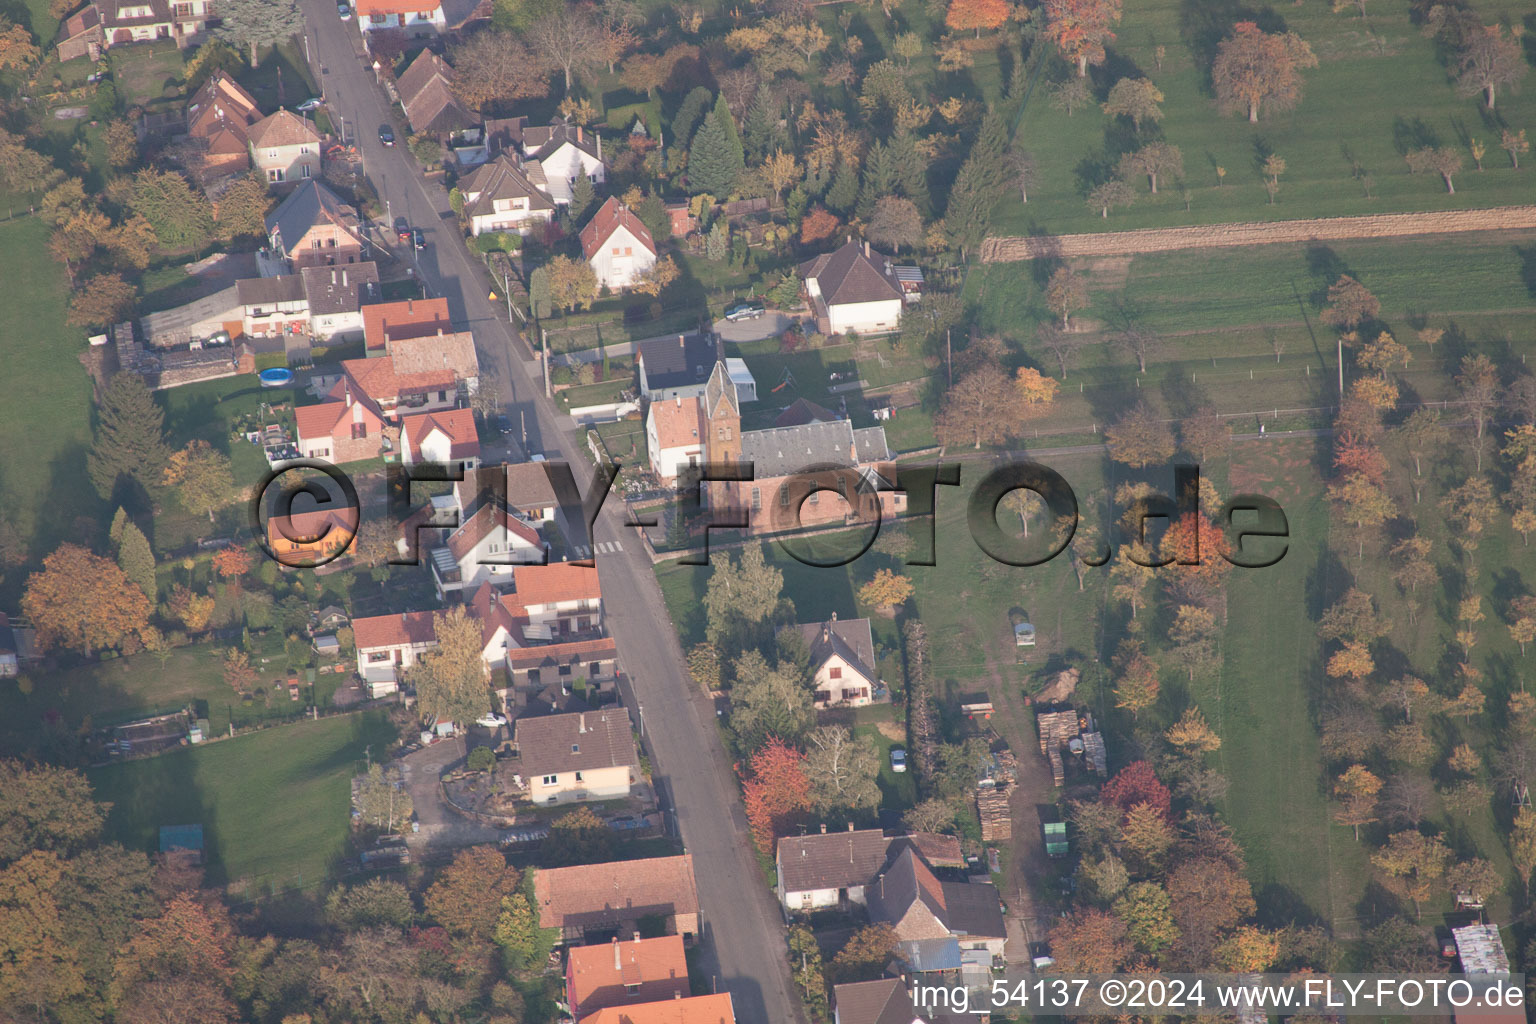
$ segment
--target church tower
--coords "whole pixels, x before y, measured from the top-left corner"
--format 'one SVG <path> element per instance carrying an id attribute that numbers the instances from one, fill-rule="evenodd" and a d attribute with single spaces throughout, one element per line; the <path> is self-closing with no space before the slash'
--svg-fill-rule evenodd
<path id="1" fill-rule="evenodd" d="M 724 359 L 719 359 L 716 363 L 707 382 L 703 400 L 707 429 L 704 450 L 705 461 L 713 463 L 738 462 L 742 455 L 739 402 L 734 382 L 730 379 Z"/>

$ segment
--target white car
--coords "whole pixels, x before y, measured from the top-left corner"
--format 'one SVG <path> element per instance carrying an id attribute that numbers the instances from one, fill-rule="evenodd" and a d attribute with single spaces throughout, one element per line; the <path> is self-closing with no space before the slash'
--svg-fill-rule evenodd
<path id="1" fill-rule="evenodd" d="M 317 97 L 312 97 L 299 104 L 296 109 L 300 112 L 306 113 L 315 111 L 323 105 L 323 100 Z"/>
<path id="2" fill-rule="evenodd" d="M 906 753 L 904 749 L 900 748 L 893 748 L 890 752 L 890 759 L 892 771 L 896 773 L 903 773 L 907 771 Z"/>
<path id="3" fill-rule="evenodd" d="M 482 717 L 476 721 L 476 725 L 487 728 L 495 728 L 506 725 L 508 720 L 504 715 L 493 712 Z"/>

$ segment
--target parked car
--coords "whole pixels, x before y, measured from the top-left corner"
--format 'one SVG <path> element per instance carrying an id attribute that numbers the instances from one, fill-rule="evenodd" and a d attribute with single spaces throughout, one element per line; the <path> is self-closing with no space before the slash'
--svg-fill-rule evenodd
<path id="1" fill-rule="evenodd" d="M 476 725 L 487 728 L 497 728 L 507 724 L 507 720 L 506 716 L 498 713 L 492 712 L 476 720 Z"/>
<path id="2" fill-rule="evenodd" d="M 299 104 L 296 109 L 300 112 L 308 113 L 319 109 L 323 104 L 323 100 L 318 97 L 312 97 Z"/>
<path id="3" fill-rule="evenodd" d="M 498 433 L 504 436 L 512 432 L 512 423 L 509 417 L 504 414 L 498 414 L 494 420 L 494 427 Z"/>
<path id="4" fill-rule="evenodd" d="M 898 773 L 904 773 L 907 769 L 906 755 L 904 749 L 900 748 L 893 748 L 890 752 L 890 759 L 892 771 Z"/>
<path id="5" fill-rule="evenodd" d="M 338 16 L 341 20 L 346 21 L 351 19 L 352 15 L 352 10 L 348 3 L 342 2 L 337 5 Z"/>
<path id="6" fill-rule="evenodd" d="M 425 250 L 427 244 L 424 233 L 421 229 L 417 228 L 412 230 L 412 240 L 415 250 Z"/>
<path id="7" fill-rule="evenodd" d="M 394 219 L 394 229 L 398 243 L 407 244 L 411 241 L 411 229 L 406 218 L 402 216 Z"/>
<path id="8" fill-rule="evenodd" d="M 391 147 L 395 144 L 395 137 L 392 126 L 383 123 L 379 128 L 379 140 L 383 145 Z"/>
<path id="9" fill-rule="evenodd" d="M 765 309 L 762 303 L 750 300 L 745 300 L 733 304 L 725 309 L 725 320 L 735 322 L 759 318 L 764 314 Z"/>

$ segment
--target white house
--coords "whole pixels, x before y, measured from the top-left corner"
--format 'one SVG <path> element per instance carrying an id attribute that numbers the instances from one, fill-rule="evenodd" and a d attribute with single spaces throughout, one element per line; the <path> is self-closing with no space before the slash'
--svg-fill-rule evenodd
<path id="1" fill-rule="evenodd" d="M 618 291 L 637 283 L 656 262 L 657 249 L 649 231 L 636 215 L 615 198 L 609 197 L 580 233 L 584 256 L 594 269 L 599 285 Z"/>
<path id="2" fill-rule="evenodd" d="M 499 588 L 510 585 L 515 565 L 539 562 L 546 556 L 546 547 L 536 525 L 495 501 L 485 503 L 461 525 L 449 533 L 443 545 L 430 551 L 430 561 L 439 600 L 445 600 L 448 594 L 463 591 L 472 592 L 486 581 Z"/>
<path id="3" fill-rule="evenodd" d="M 537 630 L 555 638 L 588 633 L 602 627 L 602 597 L 597 568 L 570 563 L 552 563 L 547 565 L 518 565 L 513 570 L 514 596 L 528 625 L 524 632 L 532 637 Z"/>
<path id="4" fill-rule="evenodd" d="M 308 304 L 311 334 L 316 340 L 337 344 L 363 339 L 365 326 L 362 310 L 364 305 L 378 302 L 382 295 L 376 263 L 370 261 L 356 264 L 305 267 L 300 271 Z"/>
<path id="5" fill-rule="evenodd" d="M 707 426 L 699 398 L 677 398 L 652 402 L 647 412 L 646 423 L 647 446 L 650 468 L 668 487 L 673 483 L 682 467 L 699 464 L 703 461 L 705 437 Z"/>
<path id="6" fill-rule="evenodd" d="M 404 416 L 401 422 L 401 462 L 407 466 L 419 463 L 457 463 L 461 469 L 470 470 L 478 466 L 480 459 L 480 448 L 473 410 L 462 408 Z"/>
<path id="7" fill-rule="evenodd" d="M 516 719 L 514 727 L 514 743 L 518 750 L 520 770 L 534 803 L 561 803 L 629 797 L 632 785 L 639 781 L 639 762 L 627 711 L 622 707 L 610 707 L 599 711 Z"/>
<path id="8" fill-rule="evenodd" d="M 801 913 L 823 908 L 865 904 L 865 888 L 876 880 L 887 857 L 888 842 L 880 828 L 854 831 L 846 831 L 780 838 L 776 849 L 777 891 L 781 904 L 788 913 Z"/>
<path id="9" fill-rule="evenodd" d="M 552 218 L 555 206 L 554 200 L 506 153 L 482 165 L 466 178 L 460 187 L 464 200 L 464 212 L 470 224 L 472 234 L 477 236 L 486 231 L 520 230 L 529 224 L 547 222 Z"/>
<path id="10" fill-rule="evenodd" d="M 253 164 L 270 185 L 320 177 L 322 165 L 321 140 L 314 126 L 301 116 L 283 108 L 246 129 Z"/>
<path id="11" fill-rule="evenodd" d="M 276 276 L 241 279 L 236 282 L 237 299 L 242 311 L 242 330 L 249 337 L 270 337 L 309 332 L 311 324 L 311 315 L 302 277 L 297 273 Z"/>
<path id="12" fill-rule="evenodd" d="M 521 150 L 527 167 L 537 166 L 544 179 L 542 183 L 557 204 L 564 205 L 571 201 L 573 183 L 583 168 L 594 185 L 601 185 L 607 180 L 600 135 L 581 126 L 558 121 L 546 126 L 519 126 Z"/>
<path id="13" fill-rule="evenodd" d="M 387 29 L 401 30 L 408 36 L 434 35 L 446 30 L 447 20 L 440 0 L 356 0 L 354 7 L 359 27 L 365 35 L 369 32 Z"/>
<path id="14" fill-rule="evenodd" d="M 883 333 L 898 330 L 904 303 L 904 293 L 890 258 L 872 250 L 867 243 L 855 242 L 850 238 L 844 246 L 801 264 L 798 271 L 811 307 L 817 318 L 817 329 L 821 334 L 866 333 Z"/>
<path id="15" fill-rule="evenodd" d="M 353 619 L 352 624 L 358 672 L 375 698 L 395 692 L 404 673 L 416 664 L 422 652 L 438 644 L 432 611 L 419 611 Z"/>
<path id="16" fill-rule="evenodd" d="M 867 618 L 839 620 L 835 614 L 828 622 L 797 625 L 809 648 L 814 678 L 814 703 L 818 709 L 836 706 L 860 707 L 872 703 L 875 689 L 881 684 L 877 672 L 870 623 Z"/>

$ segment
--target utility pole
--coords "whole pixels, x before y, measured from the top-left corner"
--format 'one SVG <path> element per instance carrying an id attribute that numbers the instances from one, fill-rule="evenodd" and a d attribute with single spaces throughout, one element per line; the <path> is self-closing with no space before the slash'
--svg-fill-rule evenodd
<path id="1" fill-rule="evenodd" d="M 952 358 L 951 337 L 951 329 L 946 328 L 946 357 L 948 384 L 949 388 L 953 386 Z"/>
<path id="2" fill-rule="evenodd" d="M 541 327 L 541 361 L 544 390 L 547 399 L 552 397 L 549 372 L 549 359 L 547 343 L 547 330 Z"/>
<path id="3" fill-rule="evenodd" d="M 1342 354 L 1342 334 L 1337 339 L 1338 386 L 1341 408 L 1344 397 L 1344 374 Z"/>

